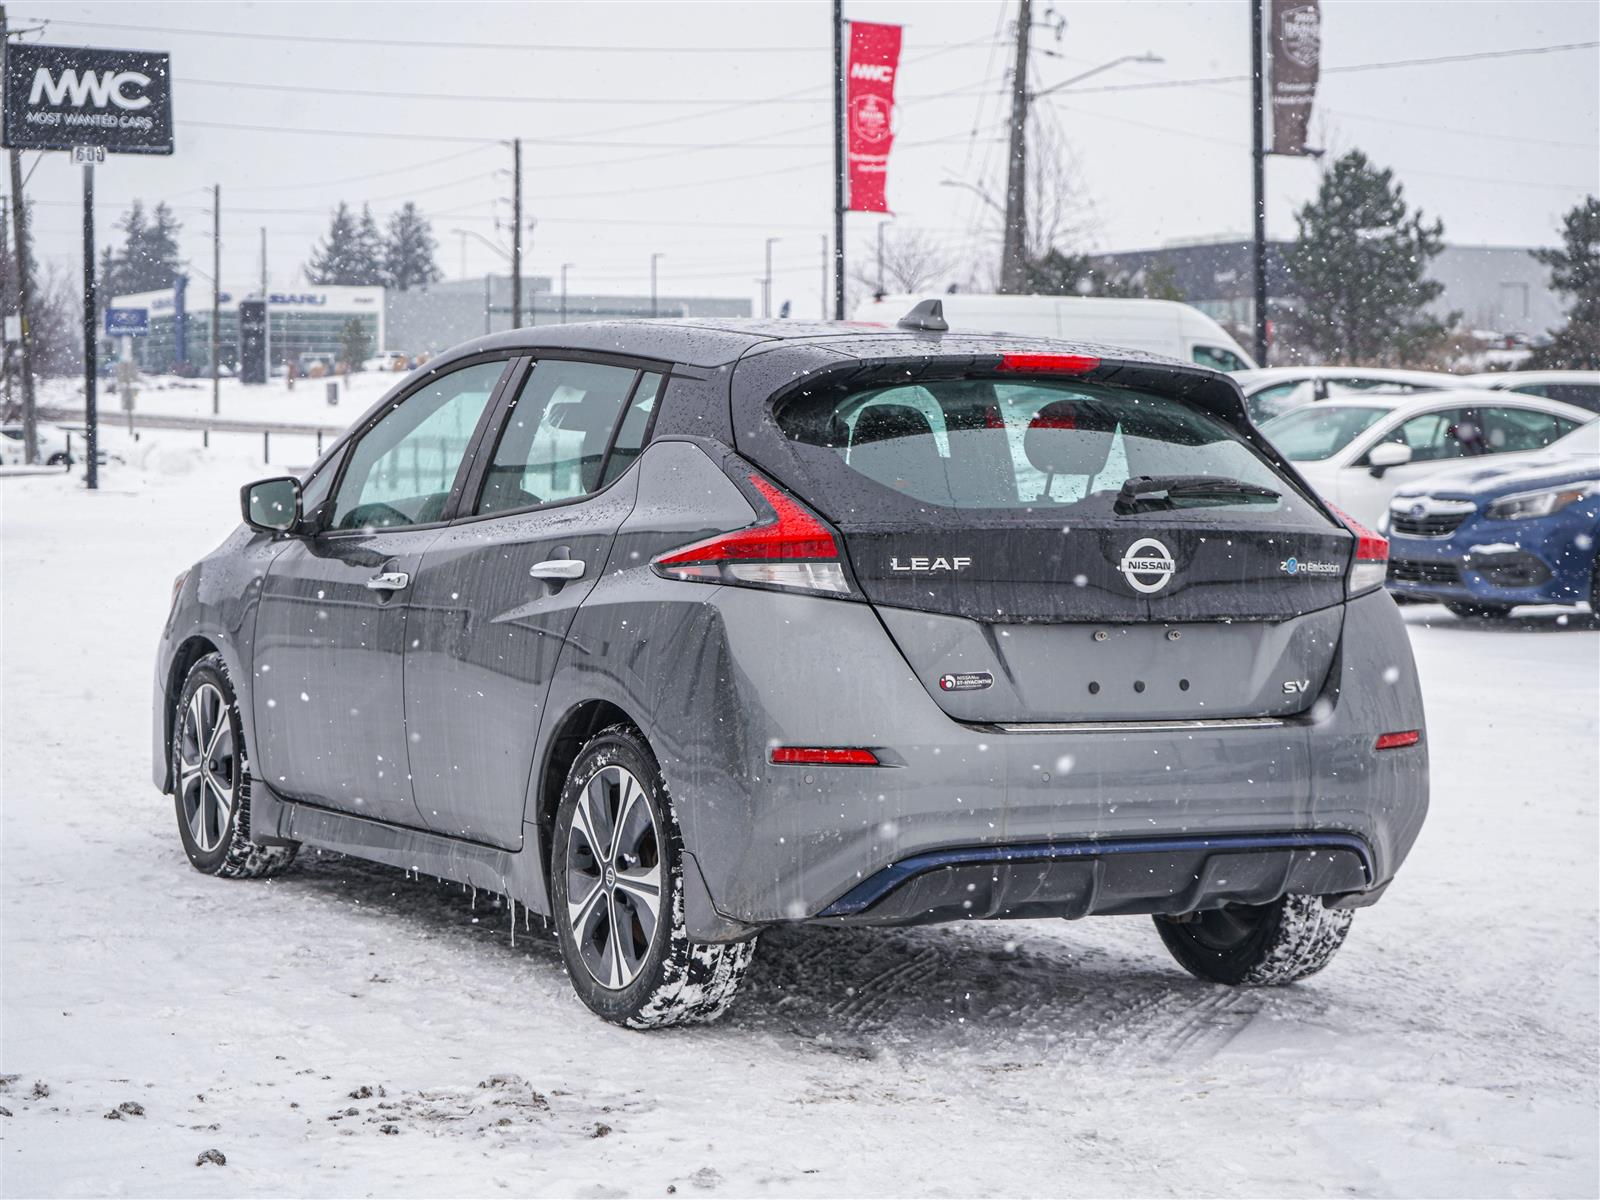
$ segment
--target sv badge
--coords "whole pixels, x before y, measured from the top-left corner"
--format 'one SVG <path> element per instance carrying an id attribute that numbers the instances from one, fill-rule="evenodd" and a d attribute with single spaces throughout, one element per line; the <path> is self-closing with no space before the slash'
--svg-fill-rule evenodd
<path id="1" fill-rule="evenodd" d="M 1305 694 L 1309 689 L 1309 680 L 1291 680 L 1282 681 L 1282 692 L 1287 695 Z"/>

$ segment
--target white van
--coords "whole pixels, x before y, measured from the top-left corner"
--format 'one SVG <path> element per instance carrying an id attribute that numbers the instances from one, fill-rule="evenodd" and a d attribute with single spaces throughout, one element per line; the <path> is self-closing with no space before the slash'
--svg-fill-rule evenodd
<path id="1" fill-rule="evenodd" d="M 1113 299 L 1075 296 L 926 293 L 884 296 L 881 300 L 869 300 L 857 309 L 854 319 L 892 326 L 919 301 L 938 298 L 952 330 L 1013 333 L 1142 350 L 1225 371 L 1253 369 L 1258 365 L 1216 322 L 1191 306 L 1173 301 L 1146 299 Z"/>

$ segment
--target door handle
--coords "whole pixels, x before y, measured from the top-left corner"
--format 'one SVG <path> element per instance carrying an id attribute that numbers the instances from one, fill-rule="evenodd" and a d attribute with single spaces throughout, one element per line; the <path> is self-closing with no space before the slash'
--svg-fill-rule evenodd
<path id="1" fill-rule="evenodd" d="M 387 571 L 368 579 L 365 583 L 366 589 L 378 591 L 394 591 L 405 589 L 409 584 L 409 574 L 402 571 Z"/>
<path id="2" fill-rule="evenodd" d="M 582 560 L 570 559 L 550 559 L 535 564 L 528 570 L 531 577 L 549 580 L 574 580 L 582 577 L 587 566 Z"/>

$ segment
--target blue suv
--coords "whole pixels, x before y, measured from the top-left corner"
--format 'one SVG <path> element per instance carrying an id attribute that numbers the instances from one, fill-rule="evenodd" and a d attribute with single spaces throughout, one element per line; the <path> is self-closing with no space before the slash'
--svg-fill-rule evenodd
<path id="1" fill-rule="evenodd" d="M 1503 618 L 1518 604 L 1575 604 L 1585 601 L 1600 614 L 1600 421 L 1592 421 L 1551 445 L 1545 455 L 1511 464 L 1486 463 L 1443 472 L 1398 490 L 1389 506 L 1391 551 L 1386 584 L 1395 595 L 1442 602 L 1457 616 Z"/>

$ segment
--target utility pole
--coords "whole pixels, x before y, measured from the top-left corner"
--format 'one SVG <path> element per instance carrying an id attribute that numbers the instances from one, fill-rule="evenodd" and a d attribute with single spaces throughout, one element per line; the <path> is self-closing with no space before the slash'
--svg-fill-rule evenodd
<path id="1" fill-rule="evenodd" d="M 830 309 L 829 284 L 830 251 L 828 234 L 821 234 L 821 287 L 820 291 L 821 299 L 822 319 L 827 321 Z"/>
<path id="2" fill-rule="evenodd" d="M 1029 105 L 1028 86 L 1028 62 L 1031 25 L 1031 0 L 1018 0 L 1015 61 L 1012 79 L 1012 109 L 1009 134 L 1009 151 L 1001 268 L 999 292 L 1013 294 L 1022 292 L 1025 286 L 1026 176 L 1026 128 Z"/>
<path id="3" fill-rule="evenodd" d="M 511 328 L 519 328 L 522 323 L 522 173 L 521 139 L 513 139 L 513 211 L 511 315 Z"/>
<path id="4" fill-rule="evenodd" d="M 220 415 L 220 185 L 216 184 L 213 188 L 213 297 L 211 329 L 211 363 L 213 414 Z"/>
<path id="5" fill-rule="evenodd" d="M 94 213 L 94 164 L 86 161 L 83 165 L 83 321 L 85 389 L 86 453 L 86 485 L 89 490 L 97 490 L 98 480 L 97 346 Z"/>
<path id="6" fill-rule="evenodd" d="M 877 250 L 876 293 L 879 298 L 886 294 L 885 280 L 884 249 L 884 238 L 885 228 L 888 222 L 880 221 L 877 228 Z"/>
<path id="7" fill-rule="evenodd" d="M 11 348 L 8 340 L 0 337 L 0 385 L 3 389 L 3 405 L 0 410 L 8 421 L 11 417 L 13 401 L 11 370 Z M 8 206 L 8 198 L 0 195 L 0 261 L 10 262 L 9 216 L 4 212 Z M 0 297 L 0 308 L 8 320 L 12 313 L 12 292 L 8 289 L 4 297 Z"/>
<path id="8" fill-rule="evenodd" d="M 1263 30 L 1262 9 L 1264 0 L 1251 0 L 1253 128 L 1252 144 L 1253 162 L 1253 198 L 1254 202 L 1252 260 L 1254 295 L 1254 355 L 1259 366 L 1266 367 L 1268 360 L 1268 318 L 1267 313 L 1265 175 Z"/>
<path id="9" fill-rule="evenodd" d="M 842 12 L 842 0 L 833 0 L 833 68 L 835 192 L 833 263 L 833 318 L 843 321 L 845 304 L 845 260 L 844 237 L 846 200 L 845 120 L 844 115 L 844 20 Z"/>
<path id="10" fill-rule="evenodd" d="M 772 314 L 771 301 L 773 277 L 772 258 L 772 246 L 782 239 L 770 236 L 765 242 L 765 270 L 763 278 L 763 317 L 770 318 Z"/>
<path id="11" fill-rule="evenodd" d="M 20 323 L 20 339 L 18 357 L 22 400 L 25 461 L 31 465 L 38 461 L 37 417 L 32 360 L 33 333 L 30 319 L 32 310 L 31 241 L 23 184 L 19 150 L 8 151 L 11 188 L 12 226 L 15 236 L 16 309 Z M 4 7 L 0 4 L 0 50 L 9 46 L 9 38 Z"/>
<path id="12" fill-rule="evenodd" d="M 268 290 L 267 243 L 267 228 L 263 226 L 260 230 L 260 295 L 263 306 L 263 356 L 265 380 L 269 385 L 272 377 L 270 303 Z"/>
<path id="13" fill-rule="evenodd" d="M 567 303 L 568 289 L 567 278 L 569 269 L 577 264 L 563 263 L 560 268 L 560 300 L 559 305 L 560 323 L 565 324 L 567 320 Z"/>

